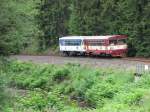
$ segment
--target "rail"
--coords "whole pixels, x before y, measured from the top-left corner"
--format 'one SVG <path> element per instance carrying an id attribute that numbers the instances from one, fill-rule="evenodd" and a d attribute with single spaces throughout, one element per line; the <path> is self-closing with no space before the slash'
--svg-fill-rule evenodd
<path id="1" fill-rule="evenodd" d="M 121 58 L 124 60 L 132 61 L 136 61 L 146 63 L 150 64 L 148 63 L 150 63 L 150 59 L 137 58 Z"/>

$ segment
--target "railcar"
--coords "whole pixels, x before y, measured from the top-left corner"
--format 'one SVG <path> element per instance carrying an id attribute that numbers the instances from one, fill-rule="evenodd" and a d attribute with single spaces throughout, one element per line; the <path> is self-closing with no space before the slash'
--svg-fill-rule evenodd
<path id="1" fill-rule="evenodd" d="M 84 41 L 84 40 L 83 36 L 67 36 L 69 37 L 65 37 L 59 38 L 59 45 L 61 54 L 66 55 L 64 56 L 74 55 L 78 55 L 78 54 L 82 55 L 86 53 L 86 50 L 84 46 L 85 46 Z"/>
<path id="2" fill-rule="evenodd" d="M 71 36 L 63 37 L 59 38 L 59 40 L 60 52 L 64 55 L 68 55 L 66 56 L 73 55 L 99 55 L 110 56 L 117 57 L 115 56 L 124 57 L 126 55 L 127 51 L 127 44 L 126 42 L 127 36 L 123 35 L 108 35 L 106 36 Z"/>

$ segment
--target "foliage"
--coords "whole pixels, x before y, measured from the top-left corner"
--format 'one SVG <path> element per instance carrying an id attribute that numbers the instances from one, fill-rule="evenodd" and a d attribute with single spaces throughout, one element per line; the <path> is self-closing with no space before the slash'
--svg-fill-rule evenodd
<path id="1" fill-rule="evenodd" d="M 30 107 L 34 109 L 40 110 L 46 106 L 47 104 L 47 99 L 43 93 L 42 94 L 42 90 L 41 92 L 32 92 L 27 96 L 21 99 L 20 102 L 21 103 L 26 107 L 29 108 Z"/>
<path id="2" fill-rule="evenodd" d="M 95 106 L 103 106 L 104 102 L 104 100 L 108 99 L 112 99 L 116 92 L 117 92 L 117 87 L 116 89 L 113 85 L 106 83 L 101 83 L 97 82 L 99 83 L 93 85 L 92 88 L 91 88 L 86 92 L 86 96 L 89 101 Z"/>
<path id="3" fill-rule="evenodd" d="M 0 9 L 1 7 L 0 14 L 0 55 L 5 55 L 17 53 L 33 54 L 44 53 L 43 50 L 47 50 L 49 46 L 50 47 L 57 46 L 58 42 L 58 38 L 63 36 L 70 35 L 100 35 L 123 34 L 128 35 L 128 39 L 129 51 L 128 56 L 137 56 L 150 57 L 150 45 L 149 30 L 150 16 L 149 12 L 150 6 L 150 2 L 147 0 L 93 0 L 89 1 L 85 0 L 30 0 L 27 1 L 23 0 L 1 0 Z"/>
<path id="4" fill-rule="evenodd" d="M 21 94 L 16 97 L 15 103 L 15 107 L 11 105 L 5 108 L 10 112 L 15 108 L 16 112 L 25 111 L 41 112 L 46 111 L 52 111 L 56 112 L 59 111 L 66 112 L 70 111 L 75 112 L 100 112 L 98 111 L 105 112 L 124 112 L 128 111 L 131 112 L 135 111 L 140 112 L 148 112 L 150 108 L 149 102 L 150 100 L 149 95 L 150 91 L 149 84 L 150 81 L 149 74 L 144 75 L 139 82 L 134 82 L 134 77 L 132 72 L 125 72 L 121 70 L 116 71 L 112 69 L 107 70 L 103 69 L 93 69 L 88 67 L 84 67 L 77 64 L 67 64 L 63 66 L 48 65 L 48 64 L 41 65 L 37 65 L 30 63 L 16 61 L 12 61 L 10 65 L 7 67 L 7 71 L 3 71 L 8 78 L 9 75 L 8 83 L 11 88 L 17 88 L 18 90 L 22 90 L 27 91 L 23 95 Z"/>
<path id="5" fill-rule="evenodd" d="M 6 75 L 5 71 L 6 72 L 9 65 L 9 60 L 8 62 L 7 58 L 0 56 L 0 111 L 4 111 L 2 110 L 6 107 L 4 106 L 7 105 L 7 104 L 10 99 L 9 100 L 10 95 L 6 92 L 6 86 L 7 80 Z"/>
<path id="6" fill-rule="evenodd" d="M 30 46 L 30 47 L 32 46 L 33 47 L 37 41 L 36 37 L 37 37 L 38 34 L 35 33 L 35 31 L 37 32 L 38 31 L 35 19 L 35 15 L 37 14 L 36 5 L 37 1 L 31 0 L 26 1 L 22 0 L 2 0 L 0 6 L 1 10 L 0 11 L 0 49 L 0 55 L 7 55 L 11 53 L 18 53 L 22 51 L 26 48 Z"/>
<path id="7" fill-rule="evenodd" d="M 150 2 L 147 0 L 93 0 L 89 1 L 85 0 L 60 0 L 62 1 L 56 0 L 42 0 L 39 6 L 40 7 L 39 14 L 39 20 L 40 27 L 43 32 L 43 36 L 39 39 L 45 41 L 47 47 L 48 46 L 52 44 L 56 44 L 57 42 L 57 38 L 62 36 L 71 35 L 103 35 L 120 34 L 124 34 L 129 36 L 128 40 L 129 50 L 129 55 L 132 56 L 134 55 L 141 56 L 149 57 L 150 55 L 149 48 L 150 50 L 149 30 L 150 16 L 149 12 L 150 6 Z"/>
<path id="8" fill-rule="evenodd" d="M 0 73 L 0 92 L 1 90 L 0 95 L 0 102 L 1 100 L 0 105 L 0 109 L 1 111 L 3 106 L 4 100 L 4 95 L 5 97 L 4 93 L 5 95 L 4 90 L 4 83 L 3 85 L 4 81 L 2 79 L 2 75 L 1 77 L 2 73 Z"/>
<path id="9" fill-rule="evenodd" d="M 41 3 L 39 5 L 39 12 L 38 19 L 39 29 L 44 33 L 39 36 L 40 42 L 40 47 L 43 48 L 48 47 L 46 46 L 51 46 L 57 42 L 58 41 L 58 37 L 65 35 L 68 33 L 68 28 L 67 23 L 69 16 L 68 6 L 70 2 L 70 0 L 41 0 Z"/>

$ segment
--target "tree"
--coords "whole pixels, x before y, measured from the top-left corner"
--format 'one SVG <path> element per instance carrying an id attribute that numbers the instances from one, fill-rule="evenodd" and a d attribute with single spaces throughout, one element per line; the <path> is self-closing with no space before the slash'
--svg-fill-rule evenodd
<path id="1" fill-rule="evenodd" d="M 69 27 L 70 31 L 69 33 L 73 35 L 97 35 L 104 34 L 105 30 L 104 31 L 105 25 L 104 27 L 103 21 L 101 17 L 102 7 L 102 2 L 98 0 L 93 0 L 89 1 L 83 0 L 85 1 L 76 0 L 72 0 L 71 7 L 70 5 L 71 12 L 71 16 L 69 22 Z"/>
<path id="2" fill-rule="evenodd" d="M 39 27 L 42 32 L 43 30 L 43 34 L 40 38 L 41 42 L 47 47 L 48 46 L 54 45 L 56 42 L 59 36 L 60 37 L 68 34 L 68 28 L 67 24 L 69 17 L 69 12 L 68 7 L 70 0 L 41 0 L 39 13 Z"/>
<path id="3" fill-rule="evenodd" d="M 35 3 L 37 3 L 33 0 L 26 1 L 24 0 L 11 0 L 13 1 L 7 0 L 2 0 L 0 6 L 1 10 L 0 11 L 0 54 L 18 53 L 20 52 L 30 45 L 32 45 L 35 39 L 36 35 L 35 31 L 38 31 L 34 16 L 35 16 L 37 12 L 35 8 Z"/>
<path id="4" fill-rule="evenodd" d="M 4 1 L 6 0 L 2 0 L 0 6 L 1 10 L 0 11 L 0 55 L 8 54 L 8 50 L 9 51 L 11 47 L 11 42 L 9 41 L 12 41 L 12 38 L 9 38 L 8 35 L 10 31 L 10 29 L 11 31 L 14 25 L 13 23 L 14 23 L 11 19 L 12 14 L 9 12 L 11 9 L 12 8 L 7 7 L 6 4 L 8 1 L 9 0 Z"/>
<path id="5" fill-rule="evenodd" d="M 129 49 L 129 55 L 133 55 L 133 52 L 137 54 L 135 55 L 142 56 L 150 56 L 149 51 L 150 50 L 148 50 L 150 46 L 149 41 L 150 43 L 149 38 L 148 28 L 149 14 L 147 12 L 149 4 L 148 0 L 120 0 L 118 3 L 118 10 L 117 8 L 119 18 L 115 21 L 119 21 L 120 24 L 117 25 L 121 26 L 118 28 L 119 33 L 121 34 L 125 34 L 129 36 L 128 43 L 130 48 Z"/>
<path id="6" fill-rule="evenodd" d="M 150 56 L 149 48 L 150 50 L 149 26 L 150 16 L 149 14 L 150 4 L 149 0 L 81 0 L 41 0 L 40 8 L 39 21 L 40 30 L 44 33 L 43 34 L 40 38 L 40 40 L 42 40 L 43 45 L 49 46 L 57 43 L 57 39 L 62 36 L 69 35 L 102 35 L 121 34 L 128 35 L 129 55 L 146 56 Z"/>

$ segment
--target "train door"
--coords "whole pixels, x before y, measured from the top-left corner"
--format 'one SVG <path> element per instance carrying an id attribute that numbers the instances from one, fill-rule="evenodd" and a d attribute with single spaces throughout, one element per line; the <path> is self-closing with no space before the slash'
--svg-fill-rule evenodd
<path id="1" fill-rule="evenodd" d="M 89 50 L 88 41 L 87 40 L 83 40 L 83 46 L 85 51 L 88 51 Z"/>
<path id="2" fill-rule="evenodd" d="M 83 50 L 83 44 L 84 44 L 82 39 L 79 39 L 75 40 L 75 45 L 74 43 L 76 51 L 82 52 Z"/>

